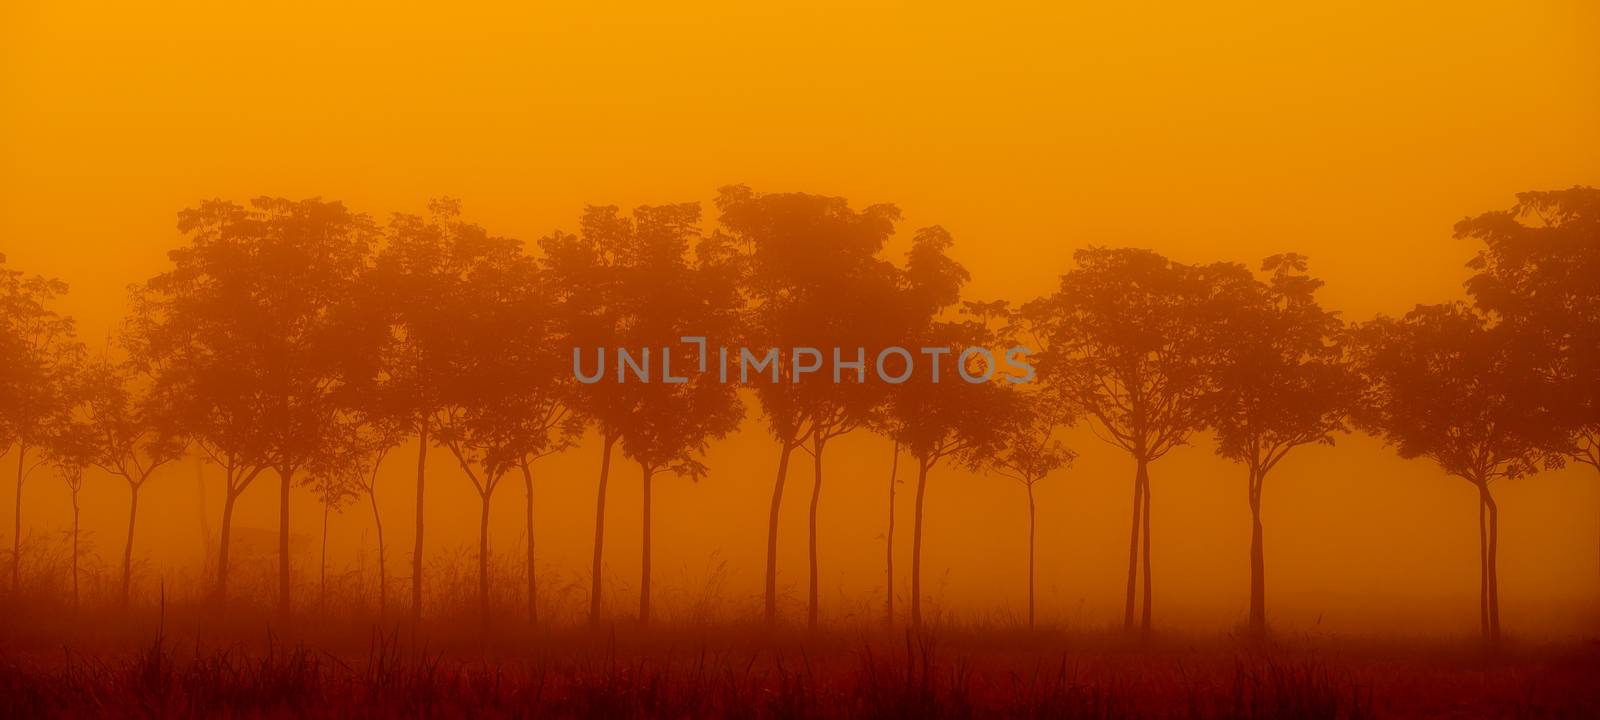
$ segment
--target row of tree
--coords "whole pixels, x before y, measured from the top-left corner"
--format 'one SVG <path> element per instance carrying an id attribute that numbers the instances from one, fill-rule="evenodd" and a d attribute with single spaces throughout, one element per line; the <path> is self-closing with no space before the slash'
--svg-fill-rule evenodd
<path id="1" fill-rule="evenodd" d="M 1262 500 L 1264 481 L 1289 452 L 1357 427 L 1472 484 L 1480 499 L 1481 611 L 1484 636 L 1498 637 L 1497 514 L 1490 484 L 1575 460 L 1600 469 L 1600 223 L 1600 191 L 1588 188 L 1520 194 L 1516 206 L 1459 222 L 1455 234 L 1481 242 L 1467 289 L 1472 302 L 1432 306 L 1352 325 L 1319 305 L 1304 256 L 1273 255 L 1254 273 L 1237 263 L 1181 264 L 1144 249 L 1081 249 L 1054 294 L 1020 304 L 961 301 L 968 273 L 947 254 L 953 239 L 939 226 L 918 230 L 898 264 L 886 255 L 900 212 L 886 204 L 853 210 L 844 199 L 796 193 L 760 194 L 736 185 L 719 192 L 714 229 L 705 231 L 699 204 L 587 208 L 575 234 L 557 232 L 538 241 L 538 253 L 462 219 L 457 201 L 436 201 L 426 216 L 398 214 L 382 225 L 335 202 L 258 198 L 246 206 L 211 200 L 178 215 L 185 245 L 170 252 L 172 268 L 131 289 L 132 311 L 111 349 L 91 356 L 75 338 L 72 320 L 51 309 L 66 285 L 6 268 L 0 278 L 0 439 L 17 456 L 11 583 L 19 586 L 23 483 L 35 466 L 48 465 L 67 481 L 75 512 L 85 470 L 94 467 L 125 480 L 130 496 L 121 599 L 128 600 L 139 492 L 158 467 L 194 452 L 221 468 L 225 488 L 214 597 L 226 601 L 232 515 L 237 499 L 264 473 L 279 479 L 278 609 L 290 613 L 289 498 L 296 485 L 312 488 L 329 512 L 363 496 L 371 503 L 381 569 L 386 548 L 375 496 L 380 467 L 393 448 L 416 441 L 416 505 L 410 613 L 422 617 L 427 452 L 447 451 L 482 500 L 478 572 L 480 612 L 489 616 L 489 501 L 507 476 L 521 478 L 526 496 L 529 621 L 536 622 L 534 494 L 537 460 L 569 449 L 591 428 L 601 441 L 589 617 L 599 621 L 606 494 L 616 451 L 637 466 L 644 493 L 639 620 L 650 618 L 651 487 L 663 473 L 700 479 L 707 445 L 737 429 L 745 415 L 740 391 L 711 372 L 689 373 L 684 383 L 574 382 L 572 348 L 651 348 L 680 369 L 705 361 L 684 336 L 706 337 L 708 346 L 861 348 L 868 359 L 886 347 L 1035 348 L 1035 382 L 944 382 L 924 372 L 896 385 L 869 374 L 857 382 L 801 381 L 787 362 L 749 383 L 777 450 L 765 568 L 765 620 L 776 624 L 778 518 L 794 452 L 811 456 L 808 625 L 818 625 L 818 516 L 828 444 L 849 432 L 875 432 L 893 444 L 885 573 L 893 587 L 894 498 L 903 453 L 916 464 L 909 622 L 921 625 L 922 510 L 930 471 L 944 462 L 989 469 L 1025 485 L 1029 504 L 1029 621 L 1033 621 L 1033 486 L 1074 461 L 1060 431 L 1082 421 L 1134 462 L 1125 627 L 1151 627 L 1150 466 L 1203 430 L 1214 433 L 1217 453 L 1243 465 L 1252 520 L 1250 625 L 1266 629 Z M 386 573 L 379 572 L 379 605 L 390 604 Z M 979 373 L 982 357 L 949 355 Z"/>

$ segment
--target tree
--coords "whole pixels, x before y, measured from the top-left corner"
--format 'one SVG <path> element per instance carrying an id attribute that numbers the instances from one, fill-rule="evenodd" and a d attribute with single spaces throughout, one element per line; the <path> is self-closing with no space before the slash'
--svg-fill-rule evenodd
<path id="1" fill-rule="evenodd" d="M 350 367 L 373 353 L 352 343 L 368 336 L 352 330 L 356 281 L 366 268 L 374 233 L 371 221 L 336 202 L 260 197 L 243 206 L 218 199 L 180 212 L 178 229 L 188 237 L 188 245 L 168 253 L 174 267 L 154 277 L 136 292 L 135 359 L 157 376 L 161 397 L 181 435 L 195 440 L 225 470 L 227 484 L 218 578 L 219 600 L 226 588 L 226 554 L 233 502 L 264 469 L 279 475 L 278 611 L 285 620 L 290 613 L 289 494 L 296 472 L 312 462 L 331 440 L 338 390 L 353 379 Z"/>
<path id="2" fill-rule="evenodd" d="M 1262 490 L 1266 477 L 1292 449 L 1309 443 L 1332 444 L 1334 433 L 1345 430 L 1345 422 L 1357 388 L 1341 347 L 1342 324 L 1336 312 L 1322 310 L 1313 295 L 1324 283 L 1305 274 L 1308 266 L 1304 257 L 1293 253 L 1266 258 L 1261 269 L 1271 275 L 1266 282 L 1235 283 L 1219 296 L 1220 314 L 1212 344 L 1218 351 L 1211 370 L 1213 391 L 1206 401 L 1207 413 L 1216 434 L 1217 454 L 1246 465 L 1251 526 L 1249 627 L 1258 635 L 1266 630 L 1264 541 L 1261 514 Z"/>
<path id="3" fill-rule="evenodd" d="M 956 461 L 975 469 L 983 459 L 996 453 L 1017 417 L 1016 395 L 1001 378 L 992 356 L 995 337 L 979 320 L 937 321 L 938 311 L 955 305 L 968 273 L 945 254 L 953 239 L 944 229 L 936 226 L 919 230 L 908 253 L 902 299 L 910 307 L 926 311 L 923 325 L 905 338 L 905 346 L 919 348 L 918 354 L 929 361 L 925 367 L 916 363 L 914 356 L 907 355 L 908 379 L 892 387 L 880 426 L 899 445 L 904 447 L 917 462 L 917 486 L 914 512 L 911 581 L 911 622 L 913 629 L 922 627 L 921 571 L 924 504 L 929 473 L 944 460 Z M 928 349 L 944 349 L 949 356 L 941 366 L 937 355 L 922 351 Z M 967 354 L 968 348 L 992 352 L 987 362 L 980 356 Z M 968 373 L 989 381 L 972 383 L 963 378 Z"/>
<path id="4" fill-rule="evenodd" d="M 1035 624 L 1035 560 L 1036 518 L 1035 486 L 1056 471 L 1071 466 L 1077 454 L 1054 437 L 1057 430 L 1072 423 L 1071 415 L 1063 411 L 1064 405 L 1035 390 L 1019 394 L 1016 403 L 1017 421 L 1006 426 L 1007 434 L 999 443 L 1000 450 L 987 460 L 988 466 L 996 473 L 1014 480 L 1025 488 L 1028 506 L 1028 624 L 1031 629 Z"/>
<path id="5" fill-rule="evenodd" d="M 716 202 L 723 231 L 744 256 L 745 286 L 751 302 L 747 347 L 781 349 L 779 354 L 801 348 L 816 351 L 816 368 L 809 379 L 795 369 L 798 363 L 780 355 L 776 374 L 754 376 L 754 387 L 770 432 L 780 444 L 779 463 L 769 513 L 764 619 L 770 625 L 776 622 L 778 521 L 791 455 L 798 448 L 813 455 L 814 480 L 809 513 L 808 627 L 815 629 L 819 621 L 818 512 L 823 482 L 823 460 L 827 443 L 866 424 L 883 397 L 882 385 L 864 381 L 865 367 L 853 382 L 840 364 L 873 357 L 894 339 L 904 319 L 896 315 L 901 306 L 893 302 L 900 280 L 897 269 L 880 255 L 901 214 L 893 205 L 879 204 L 855 212 L 845 199 L 800 193 L 758 194 L 743 186 L 722 187 Z"/>
<path id="6" fill-rule="evenodd" d="M 22 490 L 28 475 L 39 464 L 27 465 L 31 451 L 48 449 L 70 423 L 76 374 L 84 353 L 82 345 L 75 338 L 75 321 L 50 308 L 68 289 L 61 280 L 26 275 L 19 271 L 0 267 L 0 448 L 15 448 L 17 454 L 11 575 L 12 591 L 21 589 L 20 565 L 23 509 Z"/>
<path id="7" fill-rule="evenodd" d="M 619 214 L 616 207 L 590 207 L 583 218 L 583 236 L 557 235 L 545 240 L 549 268 L 566 294 L 564 311 L 575 364 L 591 351 L 599 359 L 601 372 L 577 395 L 583 414 L 598 424 L 605 444 L 596 527 L 594 588 L 591 595 L 591 619 L 598 619 L 600 554 L 603 537 L 604 491 L 612 444 L 620 444 L 624 455 L 640 466 L 643 487 L 642 548 L 639 618 L 642 625 L 650 622 L 651 535 L 651 493 L 655 476 L 667 471 L 697 480 L 706 473 L 698 458 L 712 439 L 723 437 L 737 427 L 743 413 L 733 384 L 722 382 L 710 363 L 711 351 L 735 338 L 738 324 L 738 271 L 733 252 L 720 237 L 703 237 L 699 231 L 700 207 L 694 203 L 637 207 L 630 218 Z M 606 345 L 616 351 L 613 371 L 607 374 L 603 356 Z M 631 368 L 621 357 L 625 352 L 641 364 Z M 703 338 L 703 346 L 683 340 L 688 337 Z"/>
<path id="8" fill-rule="evenodd" d="M 322 504 L 321 528 L 319 552 L 318 609 L 324 609 L 326 602 L 327 542 L 330 513 L 342 513 L 343 509 L 359 497 L 356 478 L 363 477 L 365 468 L 358 465 L 348 465 L 328 467 L 319 467 L 315 463 L 309 468 L 310 488 Z"/>
<path id="9" fill-rule="evenodd" d="M 54 429 L 42 450 L 45 462 L 54 469 L 69 491 L 72 513 L 70 569 L 74 612 L 80 607 L 81 516 L 80 494 L 84 486 L 85 470 L 92 465 L 97 449 L 91 428 L 83 421 L 81 411 L 83 394 L 79 377 L 72 377 L 66 391 L 71 410 Z"/>
<path id="10" fill-rule="evenodd" d="M 1480 621 L 1484 638 L 1492 642 L 1500 637 L 1497 566 L 1498 510 L 1490 489 L 1493 481 L 1531 475 L 1552 458 L 1549 449 L 1560 434 L 1558 419 L 1550 410 L 1558 387 L 1539 371 L 1536 352 L 1517 340 L 1510 325 L 1491 325 L 1484 316 L 1460 304 L 1419 306 L 1400 319 L 1381 317 L 1358 327 L 1358 365 L 1367 385 L 1356 419 L 1365 428 L 1386 440 L 1403 458 L 1429 457 L 1447 474 L 1468 481 L 1479 497 L 1480 561 Z"/>
<path id="11" fill-rule="evenodd" d="M 474 310 L 476 270 L 492 266 L 514 241 L 490 235 L 484 228 L 462 219 L 460 201 L 444 197 L 430 202 L 428 217 L 394 214 L 386 231 L 386 243 L 363 291 L 369 322 L 374 315 L 383 330 L 371 392 L 366 401 L 367 413 L 406 428 L 417 437 L 415 528 L 411 580 L 411 621 L 419 622 L 423 613 L 426 455 L 442 423 L 464 412 L 449 384 L 471 364 L 470 324 L 464 321 Z"/>
<path id="12" fill-rule="evenodd" d="M 94 466 L 123 480 L 128 485 L 130 502 L 123 558 L 120 603 L 126 609 L 130 597 L 134 542 L 140 492 L 157 469 L 182 457 L 185 447 L 159 423 L 159 409 L 151 407 L 150 387 L 146 379 L 136 374 L 130 364 L 104 358 L 87 366 L 82 376 L 82 401 L 86 432 L 91 436 L 93 452 L 89 459 Z"/>
<path id="13" fill-rule="evenodd" d="M 1133 629 L 1138 574 L 1142 561 L 1144 586 L 1140 631 L 1147 633 L 1151 626 L 1150 503 L 1149 464 L 1181 445 L 1204 424 L 1200 401 L 1208 393 L 1206 370 L 1206 300 L 1216 292 L 1213 281 L 1244 273 L 1242 268 L 1223 264 L 1197 268 L 1178 264 L 1149 250 L 1092 248 L 1073 253 L 1077 267 L 1063 276 L 1057 293 L 1025 305 L 1021 315 L 1041 342 L 1038 364 L 1039 377 L 1055 393 L 1094 420 L 1101 439 L 1129 453 L 1136 462 L 1124 626 Z"/>
<path id="14" fill-rule="evenodd" d="M 1487 213 L 1456 223 L 1455 236 L 1485 243 L 1469 266 L 1476 272 L 1465 285 L 1479 308 L 1514 328 L 1519 341 L 1541 349 L 1545 370 L 1561 389 L 1554 397 L 1564 431 L 1556 450 L 1571 460 L 1600 471 L 1600 282 L 1600 188 L 1576 187 L 1567 190 L 1520 193 L 1511 209 Z"/>
<path id="15" fill-rule="evenodd" d="M 529 620 L 537 621 L 537 590 L 535 582 L 532 461 L 569 447 L 578 430 L 568 410 L 569 389 L 560 354 L 554 350 L 560 339 L 554 333 L 557 325 L 536 264 L 522 253 L 519 241 L 495 238 L 491 247 L 468 272 L 467 305 L 460 309 L 464 360 L 442 378 L 446 411 L 438 423 L 437 440 L 452 453 L 480 496 L 479 600 L 485 631 L 489 618 L 488 537 L 490 500 L 504 477 L 512 471 L 521 471 L 527 493 L 528 571 Z"/>

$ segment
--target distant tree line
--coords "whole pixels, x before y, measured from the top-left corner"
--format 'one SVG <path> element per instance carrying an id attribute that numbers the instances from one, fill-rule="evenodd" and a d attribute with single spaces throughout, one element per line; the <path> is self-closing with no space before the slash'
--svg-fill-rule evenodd
<path id="1" fill-rule="evenodd" d="M 1081 423 L 1133 461 L 1125 628 L 1150 631 L 1152 466 L 1206 430 L 1220 455 L 1240 464 L 1251 518 L 1249 627 L 1267 628 L 1263 502 L 1266 480 L 1291 450 L 1360 429 L 1469 483 L 1479 499 L 1482 633 L 1498 639 L 1498 511 L 1492 485 L 1574 461 L 1600 468 L 1600 191 L 1586 187 L 1520 194 L 1513 207 L 1460 221 L 1454 234 L 1479 244 L 1463 301 L 1352 324 L 1319 304 L 1306 257 L 1289 252 L 1267 258 L 1255 272 L 1238 263 L 1182 264 L 1145 249 L 1092 247 L 1077 251 L 1056 292 L 1022 303 L 962 299 L 968 272 L 947 254 L 954 239 L 940 226 L 917 229 L 903 258 L 887 254 L 901 214 L 890 204 L 854 209 L 843 198 L 722 188 L 709 230 L 699 204 L 586 208 L 574 233 L 555 232 L 530 247 L 466 221 L 457 200 L 437 200 L 426 215 L 393 214 L 384 224 L 335 202 L 258 197 L 246 205 L 212 199 L 178 214 L 184 245 L 170 252 L 171 268 L 131 288 L 131 313 L 104 351 L 90 352 L 53 305 L 68 290 L 62 282 L 0 267 L 0 442 L 17 457 L 10 586 L 21 587 L 22 487 L 41 466 L 68 485 L 75 543 L 83 474 L 92 467 L 123 480 L 130 493 L 119 597 L 129 602 L 139 493 L 157 468 L 193 454 L 220 468 L 224 496 L 212 594 L 219 607 L 227 602 L 231 532 L 235 502 L 264 474 L 279 480 L 277 611 L 291 614 L 290 499 L 294 487 L 310 489 L 323 503 L 324 573 L 328 514 L 365 498 L 377 532 L 380 608 L 391 605 L 377 479 L 393 448 L 416 440 L 416 507 L 408 615 L 423 618 L 427 453 L 447 452 L 481 500 L 477 600 L 486 629 L 490 611 L 489 506 L 506 478 L 520 479 L 525 497 L 528 622 L 538 623 L 534 528 L 538 460 L 571 449 L 591 430 L 600 442 L 589 617 L 601 621 L 605 504 L 616 453 L 636 467 L 644 496 L 638 620 L 651 619 L 651 488 L 664 475 L 700 480 L 707 446 L 741 426 L 749 396 L 777 451 L 766 544 L 764 621 L 777 624 L 778 520 L 795 452 L 811 457 L 807 626 L 819 625 L 818 534 L 828 447 L 844 434 L 872 433 L 894 447 L 888 491 L 885 621 L 894 624 L 894 503 L 902 455 L 916 476 L 908 623 L 921 626 L 923 513 L 931 470 L 949 463 L 1017 480 L 1028 492 L 1028 622 L 1034 623 L 1035 485 L 1071 466 L 1077 454 L 1060 440 L 1062 429 Z M 904 383 L 799 381 L 789 363 L 740 387 L 692 372 L 683 383 L 576 383 L 569 361 L 573 347 L 649 347 L 684 369 L 700 360 L 682 336 L 706 337 L 712 346 L 862 348 L 870 359 L 886 347 L 1033 347 L 1036 382 L 938 382 L 921 372 Z"/>

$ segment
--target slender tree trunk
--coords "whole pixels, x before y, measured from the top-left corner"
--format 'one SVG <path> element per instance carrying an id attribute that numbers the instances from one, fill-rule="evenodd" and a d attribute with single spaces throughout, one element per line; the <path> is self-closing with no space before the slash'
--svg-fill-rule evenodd
<path id="1" fill-rule="evenodd" d="M 481 505 L 478 562 L 478 595 L 480 610 L 480 625 L 486 639 L 490 620 L 489 593 L 489 526 L 492 491 L 489 478 L 485 478 L 485 490 L 481 495 Z"/>
<path id="2" fill-rule="evenodd" d="M 1266 626 L 1264 578 L 1264 533 L 1261 518 L 1261 486 L 1264 481 L 1264 474 L 1252 468 L 1250 481 L 1249 501 L 1252 518 L 1250 557 L 1251 580 L 1250 596 L 1249 626 L 1253 634 L 1260 635 L 1265 634 Z"/>
<path id="3" fill-rule="evenodd" d="M 1036 603 L 1035 580 L 1036 567 L 1035 563 L 1036 555 L 1036 507 L 1033 483 L 1029 481 L 1026 485 L 1028 500 L 1029 521 L 1028 544 L 1028 628 L 1034 628 L 1036 620 L 1035 613 Z"/>
<path id="4" fill-rule="evenodd" d="M 75 612 L 80 608 L 79 562 L 80 507 L 78 489 L 72 489 L 71 495 L 73 514 L 72 545 L 72 564 L 73 608 Z"/>
<path id="5" fill-rule="evenodd" d="M 232 517 L 238 494 L 230 486 L 225 495 L 221 527 L 218 548 L 218 563 L 216 595 L 218 609 L 226 606 L 228 572 Z"/>
<path id="6" fill-rule="evenodd" d="M 1490 638 L 1489 601 L 1489 578 L 1487 512 L 1487 506 L 1485 502 L 1486 488 L 1480 483 L 1474 483 L 1479 487 L 1480 571 L 1480 629 L 1482 637 L 1486 640 Z"/>
<path id="7" fill-rule="evenodd" d="M 380 618 L 385 617 L 387 610 L 386 566 L 385 557 L 385 544 L 382 521 L 375 495 L 375 487 L 368 493 L 376 530 L 378 558 L 378 578 L 380 594 Z"/>
<path id="8" fill-rule="evenodd" d="M 289 500 L 293 469 L 286 466 L 279 469 L 280 481 L 280 516 L 278 546 L 278 560 L 279 568 L 278 587 L 279 591 L 278 610 L 281 619 L 287 622 L 291 614 L 290 595 L 289 517 Z"/>
<path id="9" fill-rule="evenodd" d="M 1498 509 L 1497 504 L 1485 483 L 1482 487 L 1482 497 L 1488 513 L 1487 572 L 1489 628 L 1489 641 L 1498 642 L 1501 637 L 1500 612 L 1498 600 L 1497 554 L 1498 540 Z"/>
<path id="10" fill-rule="evenodd" d="M 1141 635 L 1148 636 L 1152 625 L 1152 594 L 1151 543 L 1151 521 L 1150 514 L 1152 494 L 1147 466 L 1142 476 L 1143 494 L 1142 529 L 1143 537 L 1142 559 L 1143 567 L 1143 603 L 1141 619 Z"/>
<path id="11" fill-rule="evenodd" d="M 895 620 L 894 605 L 894 551 L 895 505 L 898 457 L 900 447 L 898 441 L 895 441 L 892 456 L 888 503 L 888 524 L 886 534 L 886 611 L 885 620 L 886 626 L 892 628 Z"/>
<path id="12" fill-rule="evenodd" d="M 817 539 L 818 535 L 817 526 L 818 510 L 823 481 L 823 454 L 825 443 L 819 431 L 813 437 L 814 483 L 809 510 L 809 576 L 808 599 L 808 630 L 815 632 L 819 623 L 819 564 Z"/>
<path id="13" fill-rule="evenodd" d="M 641 464 L 643 486 L 642 497 L 642 551 L 639 618 L 640 626 L 648 626 L 650 619 L 651 544 L 652 534 L 651 520 L 652 514 L 652 472 L 650 468 Z"/>
<path id="14" fill-rule="evenodd" d="M 1130 549 L 1126 587 L 1126 593 L 1124 627 L 1125 631 L 1131 631 L 1134 626 L 1134 617 L 1136 605 L 1137 577 L 1139 556 L 1138 554 L 1141 524 L 1141 512 L 1144 500 L 1144 485 L 1143 480 L 1146 470 L 1146 460 L 1138 456 L 1134 486 L 1134 493 L 1130 540 Z"/>
<path id="15" fill-rule="evenodd" d="M 20 548 L 23 487 L 25 476 L 25 461 L 27 446 L 22 443 L 18 443 L 18 457 L 16 471 L 14 515 L 14 525 L 11 576 L 11 585 L 13 593 L 20 592 Z"/>
<path id="16" fill-rule="evenodd" d="M 526 517 L 527 551 L 527 613 L 530 626 L 538 625 L 535 549 L 534 498 L 534 485 L 530 467 L 526 461 L 519 465 L 524 479 L 526 503 L 525 507 Z"/>
<path id="17" fill-rule="evenodd" d="M 783 441 L 770 507 L 767 546 L 765 586 L 765 621 L 770 628 L 776 624 L 776 598 L 777 558 L 779 518 L 782 498 L 791 456 L 794 446 L 789 440 Z"/>
<path id="18" fill-rule="evenodd" d="M 920 630 L 922 625 L 921 606 L 921 561 L 923 514 L 925 490 L 929 467 L 926 459 L 918 458 L 918 481 L 915 499 L 911 580 L 911 628 Z"/>
<path id="19" fill-rule="evenodd" d="M 125 611 L 129 606 L 131 591 L 131 568 L 139 494 L 142 484 L 142 478 L 140 482 L 130 482 L 130 504 L 124 552 L 120 600 L 120 608 Z"/>
<path id="20" fill-rule="evenodd" d="M 597 625 L 600 621 L 602 602 L 602 567 L 606 495 L 612 452 L 616 439 L 614 435 L 607 435 L 604 440 L 604 446 L 597 494 L 595 532 L 594 536 L 589 619 L 591 624 Z"/>
<path id="21" fill-rule="evenodd" d="M 412 560 L 412 576 L 411 580 L 412 600 L 411 614 L 413 623 L 420 623 L 422 615 L 423 593 L 424 521 L 425 504 L 424 499 L 426 458 L 429 439 L 429 423 L 425 416 L 419 424 L 418 440 L 419 444 L 416 469 L 416 493 L 414 546 Z"/>
<path id="22" fill-rule="evenodd" d="M 318 605 L 319 609 L 325 608 L 326 590 L 326 560 L 328 525 L 331 504 L 328 497 L 323 497 L 323 507 L 319 562 L 319 582 Z"/>

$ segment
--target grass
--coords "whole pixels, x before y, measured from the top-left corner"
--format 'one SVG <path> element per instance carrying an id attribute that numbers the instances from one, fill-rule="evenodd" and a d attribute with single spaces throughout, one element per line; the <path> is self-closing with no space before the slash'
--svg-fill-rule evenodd
<path id="1" fill-rule="evenodd" d="M 1600 646 L 1588 641 L 1486 648 L 1474 642 L 1302 635 L 1252 642 L 1233 635 L 1130 637 L 1114 629 L 1025 628 L 1002 617 L 967 618 L 944 615 L 924 633 L 889 630 L 872 621 L 826 626 L 816 634 L 789 625 L 772 631 L 749 621 L 756 609 L 732 606 L 713 590 L 666 596 L 660 623 L 645 629 L 623 619 L 592 628 L 579 620 L 582 598 L 555 587 L 544 625 L 528 625 L 513 580 L 497 583 L 493 631 L 481 633 L 469 582 L 451 582 L 449 563 L 438 568 L 427 620 L 419 626 L 377 612 L 358 582 L 339 580 L 319 608 L 314 587 L 296 589 L 303 605 L 290 624 L 271 610 L 271 581 L 242 572 L 226 613 L 204 603 L 204 579 L 175 579 L 121 611 L 97 582 L 80 611 L 63 602 L 61 583 L 37 583 L 0 596 L 0 718 L 95 717 L 375 718 L 580 717 L 621 718 L 1183 718 L 1187 719 L 1600 718 Z"/>

